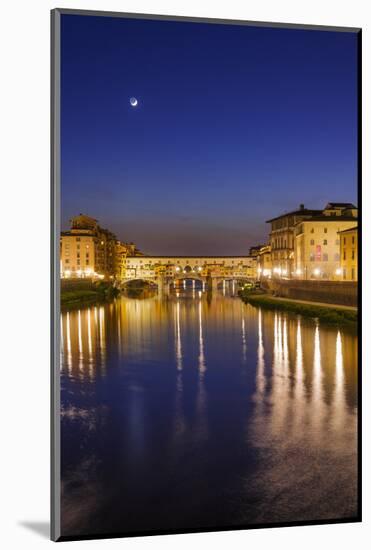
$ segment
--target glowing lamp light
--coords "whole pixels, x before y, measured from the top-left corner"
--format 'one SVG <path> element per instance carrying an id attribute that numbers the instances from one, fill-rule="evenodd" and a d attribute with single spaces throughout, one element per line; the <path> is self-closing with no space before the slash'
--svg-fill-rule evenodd
<path id="1" fill-rule="evenodd" d="M 337 268 L 335 272 L 335 274 L 339 276 L 340 274 L 341 276 L 341 269 L 339 268 Z"/>
<path id="2" fill-rule="evenodd" d="M 202 267 L 200 265 L 198 268 L 198 271 L 202 271 Z"/>
<path id="3" fill-rule="evenodd" d="M 320 270 L 319 268 L 315 268 L 313 272 L 315 276 L 316 274 L 316 276 L 320 275 Z"/>
<path id="4" fill-rule="evenodd" d="M 296 271 L 296 275 L 298 275 L 298 276 L 302 274 L 302 273 L 301 269 L 297 269 Z"/>
<path id="5" fill-rule="evenodd" d="M 64 273 L 64 275 L 66 278 L 70 277 L 71 273 L 71 272 L 70 270 L 66 270 Z"/>
<path id="6" fill-rule="evenodd" d="M 180 267 L 178 265 L 175 270 L 178 272 L 180 271 Z"/>

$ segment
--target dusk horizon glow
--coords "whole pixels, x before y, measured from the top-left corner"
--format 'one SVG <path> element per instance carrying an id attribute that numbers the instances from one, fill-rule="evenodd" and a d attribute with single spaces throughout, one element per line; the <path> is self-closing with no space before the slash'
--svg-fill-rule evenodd
<path id="1" fill-rule="evenodd" d="M 114 232 L 120 240 L 134 243 L 148 255 L 242 255 L 248 253 L 249 247 L 267 242 L 269 230 L 266 220 L 305 204 L 307 208 L 322 209 L 328 201 L 357 203 L 357 33 L 257 27 L 232 25 L 71 15 L 63 15 L 61 21 L 61 186 L 62 230 L 69 229 L 69 219 L 81 212 L 97 219 L 100 225 Z"/>

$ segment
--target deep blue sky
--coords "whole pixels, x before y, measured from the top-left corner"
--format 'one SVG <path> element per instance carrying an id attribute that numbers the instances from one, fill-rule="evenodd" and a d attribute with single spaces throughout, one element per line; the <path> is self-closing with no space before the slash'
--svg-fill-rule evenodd
<path id="1" fill-rule="evenodd" d="M 249 246 L 266 241 L 269 228 L 265 220 L 304 203 L 311 208 L 322 208 L 328 201 L 357 202 L 357 107 L 356 34 L 318 31 L 267 28 L 70 15 L 62 15 L 62 111 L 62 227 L 66 229 L 71 216 L 83 212 L 97 218 L 102 226 L 113 230 L 121 240 L 133 241 L 145 252 L 155 254 L 246 254 Z M 131 96 L 138 98 L 139 106 L 133 109 L 128 102 Z"/>

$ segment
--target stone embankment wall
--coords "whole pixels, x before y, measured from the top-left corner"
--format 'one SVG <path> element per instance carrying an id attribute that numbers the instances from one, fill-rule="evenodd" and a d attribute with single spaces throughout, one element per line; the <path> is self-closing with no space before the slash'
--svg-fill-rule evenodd
<path id="1" fill-rule="evenodd" d="M 311 301 L 328 303 L 340 305 L 357 306 L 358 286 L 357 282 L 337 281 L 324 281 L 316 280 L 312 281 L 300 280 L 271 280 L 262 281 L 262 287 L 277 296 L 294 299 Z"/>
<path id="2" fill-rule="evenodd" d="M 86 290 L 90 290 L 94 289 L 94 283 L 92 279 L 84 278 L 80 278 L 82 279 L 61 279 L 61 291 L 65 291 Z"/>

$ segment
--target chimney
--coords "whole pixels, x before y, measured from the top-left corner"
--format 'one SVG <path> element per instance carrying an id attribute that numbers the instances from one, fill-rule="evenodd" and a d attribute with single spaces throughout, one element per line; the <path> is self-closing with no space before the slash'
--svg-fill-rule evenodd
<path id="1" fill-rule="evenodd" d="M 300 204 L 300 210 L 304 210 L 304 204 Z"/>

